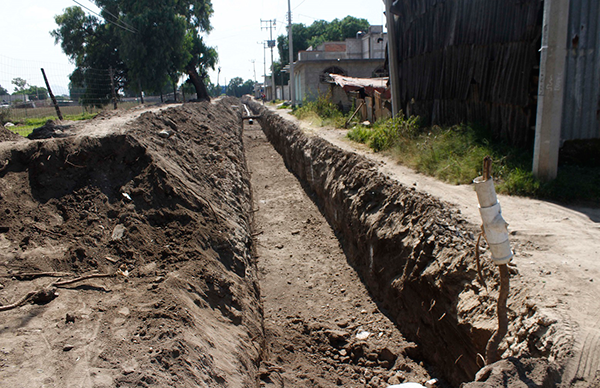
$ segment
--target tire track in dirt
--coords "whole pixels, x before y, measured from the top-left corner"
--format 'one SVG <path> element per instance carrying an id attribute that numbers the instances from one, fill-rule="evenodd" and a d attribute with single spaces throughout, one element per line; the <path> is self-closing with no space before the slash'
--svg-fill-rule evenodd
<path id="1" fill-rule="evenodd" d="M 293 174 L 287 170 L 281 157 L 267 141 L 258 124 L 247 125 L 244 137 L 247 161 L 252 175 L 255 215 L 255 231 L 266 337 L 266 346 L 260 373 L 262 386 L 273 387 L 293 386 L 298 387 L 383 387 L 405 381 L 423 382 L 431 377 L 425 366 L 406 357 L 415 354 L 416 344 L 408 343 L 399 331 L 371 299 L 366 289 L 353 269 L 348 265 L 343 251 L 333 231 Z"/>
<path id="2" fill-rule="evenodd" d="M 579 348 L 578 352 L 576 367 L 573 373 L 569 380 L 576 384 L 579 381 L 592 381 L 600 371 L 600 355 L 597 350 L 600 346 L 600 319 L 590 326 L 581 328 L 580 338 L 584 338 L 580 343 L 575 345 L 575 349 Z"/>

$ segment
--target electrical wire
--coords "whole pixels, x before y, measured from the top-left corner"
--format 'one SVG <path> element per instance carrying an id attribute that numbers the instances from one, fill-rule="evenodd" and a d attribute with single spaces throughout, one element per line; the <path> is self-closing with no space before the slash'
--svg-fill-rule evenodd
<path id="1" fill-rule="evenodd" d="M 102 18 L 109 23 L 114 25 L 122 29 L 132 33 L 136 33 L 139 31 L 135 30 L 135 31 L 128 28 L 118 23 L 117 23 L 105 18 L 100 14 L 94 11 L 75 0 L 72 1 L 77 4 L 92 13 Z"/>

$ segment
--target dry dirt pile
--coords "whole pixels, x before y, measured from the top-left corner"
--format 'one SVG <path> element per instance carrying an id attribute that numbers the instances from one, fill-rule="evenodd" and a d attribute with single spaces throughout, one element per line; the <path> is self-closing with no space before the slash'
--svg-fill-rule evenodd
<path id="1" fill-rule="evenodd" d="M 256 271 L 252 256 L 250 183 L 244 156 L 238 111 L 225 102 L 213 105 L 201 103 L 166 110 L 159 114 L 145 113 L 126 131 L 104 134 L 76 130 L 67 138 L 0 143 L 0 302 L 4 307 L 35 289 L 58 289 L 45 300 L 30 301 L 19 308 L 1 312 L 0 343 L 0 380 L 3 386 L 20 387 L 111 386 L 254 386 L 262 338 L 262 320 Z M 108 278 L 96 278 L 60 285 L 55 277 L 67 280 L 88 274 L 108 274 Z"/>
<path id="2" fill-rule="evenodd" d="M 488 265 L 483 266 L 488 289 L 477 281 L 474 251 L 477 229 L 463 221 L 459 214 L 428 195 L 416 192 L 389 179 L 378 171 L 378 166 L 355 154 L 343 151 L 320 138 L 308 137 L 298 128 L 255 103 L 247 101 L 254 111 L 262 114 L 263 129 L 288 166 L 316 197 L 326 218 L 341 239 L 346 255 L 374 297 L 388 312 L 407 338 L 418 344 L 419 355 L 435 366 L 453 386 L 471 380 L 483 365 L 481 358 L 488 340 L 496 326 L 495 311 L 498 284 L 495 270 Z M 516 281 L 511 290 L 509 311 L 510 329 L 499 349 L 504 357 L 563 357 L 568 349 L 553 349 L 556 321 L 540 314 L 533 303 L 527 303 L 527 288 Z M 552 384 L 556 377 L 551 368 L 541 368 L 545 373 L 537 374 L 535 380 Z M 479 377 L 493 378 L 491 373 Z"/>

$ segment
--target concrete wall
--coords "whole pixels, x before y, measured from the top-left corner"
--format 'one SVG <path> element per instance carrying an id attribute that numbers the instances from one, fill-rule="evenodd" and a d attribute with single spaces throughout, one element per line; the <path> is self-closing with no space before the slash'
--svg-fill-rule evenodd
<path id="1" fill-rule="evenodd" d="M 364 60 L 355 61 L 351 60 L 333 61 L 323 61 L 299 62 L 295 68 L 297 83 L 297 95 L 299 102 L 305 98 L 312 100 L 316 99 L 319 95 L 327 94 L 330 90 L 331 84 L 321 82 L 320 77 L 327 68 L 334 66 L 338 67 L 344 70 L 346 75 L 350 77 L 365 78 L 370 78 L 375 70 L 384 64 L 382 59 Z"/>

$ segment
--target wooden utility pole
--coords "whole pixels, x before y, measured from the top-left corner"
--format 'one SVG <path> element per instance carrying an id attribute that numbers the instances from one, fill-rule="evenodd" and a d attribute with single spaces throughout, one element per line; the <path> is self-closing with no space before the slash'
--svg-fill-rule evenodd
<path id="1" fill-rule="evenodd" d="M 117 110 L 118 109 L 117 104 L 117 97 L 115 88 L 114 83 L 114 74 L 112 66 L 110 66 L 109 69 L 109 74 L 111 86 L 111 90 L 114 108 L 114 110 Z"/>
<path id="2" fill-rule="evenodd" d="M 41 68 L 41 71 L 50 96 L 54 105 L 58 117 L 60 121 L 64 120 L 62 115 L 56 99 L 52 91 L 47 78 L 45 72 L 43 68 Z"/>

